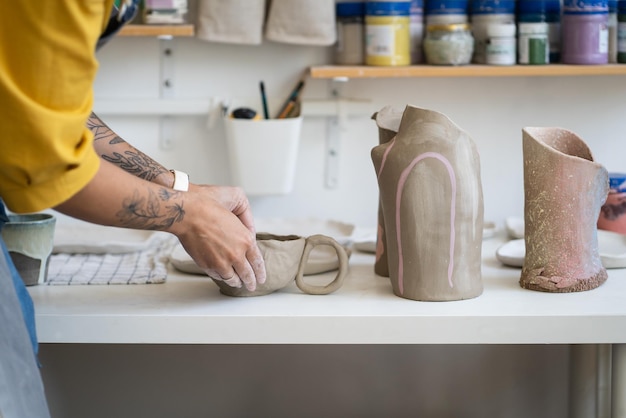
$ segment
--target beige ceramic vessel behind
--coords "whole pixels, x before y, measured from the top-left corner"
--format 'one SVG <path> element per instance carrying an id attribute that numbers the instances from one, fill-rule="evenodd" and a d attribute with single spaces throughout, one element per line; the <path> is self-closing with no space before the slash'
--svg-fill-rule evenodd
<path id="1" fill-rule="evenodd" d="M 372 115 L 372 119 L 376 121 L 379 135 L 379 144 L 385 144 L 392 140 L 398 132 L 404 109 L 392 106 L 386 106 Z M 376 274 L 385 277 L 389 277 L 389 269 L 387 257 L 386 238 L 382 205 L 379 198 L 377 226 L 376 255 L 374 270 Z"/>

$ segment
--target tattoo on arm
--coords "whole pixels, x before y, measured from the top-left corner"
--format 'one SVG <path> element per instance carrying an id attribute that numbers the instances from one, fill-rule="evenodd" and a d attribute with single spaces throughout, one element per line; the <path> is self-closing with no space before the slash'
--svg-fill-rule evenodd
<path id="1" fill-rule="evenodd" d="M 140 178 L 151 181 L 160 175 L 168 172 L 168 170 L 148 156 L 127 143 L 113 131 L 98 117 L 92 112 L 87 122 L 87 126 L 94 135 L 94 141 L 107 141 L 109 145 L 126 144 L 129 148 L 122 153 L 111 151 L 107 154 L 103 153 L 100 155 L 103 159 L 116 165 L 128 172 Z"/>
<path id="2" fill-rule="evenodd" d="M 94 137 L 94 141 L 107 140 L 110 145 L 126 142 L 120 137 L 105 124 L 93 111 L 87 121 L 87 126 L 89 130 L 93 133 Z"/>
<path id="3" fill-rule="evenodd" d="M 170 190 L 162 188 L 157 196 L 153 191 L 149 191 L 147 197 L 140 195 L 138 191 L 135 191 L 132 196 L 124 200 L 122 209 L 117 214 L 123 226 L 136 229 L 151 230 L 162 230 L 166 229 L 175 223 L 183 220 L 185 212 L 181 203 L 171 202 L 172 198 L 180 196 L 180 192 Z"/>
<path id="4" fill-rule="evenodd" d="M 123 155 L 117 152 L 113 152 L 112 155 L 102 155 L 103 159 L 117 165 L 124 170 L 136 176 L 146 180 L 151 181 L 158 176 L 169 171 L 138 150 L 134 151 L 125 151 Z"/>

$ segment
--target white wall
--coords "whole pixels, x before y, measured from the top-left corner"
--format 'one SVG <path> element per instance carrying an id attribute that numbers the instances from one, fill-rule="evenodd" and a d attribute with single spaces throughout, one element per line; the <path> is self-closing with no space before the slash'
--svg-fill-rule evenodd
<path id="1" fill-rule="evenodd" d="M 43 373 L 56 417 L 143 416 L 307 416 L 566 417 L 567 347 L 298 347 L 257 347 L 258 355 L 247 347 L 133 347 L 53 346 L 42 347 Z M 622 76 L 590 77 L 448 78 L 408 79 L 354 79 L 342 85 L 343 96 L 371 100 L 369 113 L 350 119 L 341 143 L 339 185 L 332 190 L 324 186 L 326 119 L 310 117 L 304 121 L 294 191 L 286 196 L 250 198 L 256 217 L 314 217 L 339 220 L 373 228 L 376 218 L 378 194 L 369 150 L 378 143 L 377 129 L 369 114 L 388 104 L 402 106 L 409 103 L 445 113 L 474 138 L 480 151 L 486 218 L 501 225 L 506 216 L 523 214 L 521 131 L 523 126 L 560 126 L 575 131 L 588 143 L 597 160 L 612 171 L 625 170 L 626 84 Z M 222 45 L 181 38 L 174 40 L 175 75 L 173 83 L 176 98 L 222 98 L 256 100 L 259 80 L 265 80 L 271 106 L 276 109 L 308 65 L 330 63 L 330 49 L 266 43 L 261 46 Z M 206 130 L 206 117 L 178 117 L 176 121 L 174 149 L 160 150 L 158 117 L 103 118 L 125 138 L 169 167 L 188 171 L 193 181 L 228 185 L 230 178 L 222 125 Z M 96 100 L 128 98 L 157 98 L 159 94 L 159 41 L 151 38 L 118 38 L 100 52 L 101 70 L 95 87 Z M 304 99 L 329 98 L 331 81 L 308 79 Z M 398 356 L 416 356 L 409 367 L 398 362 Z M 227 368 L 228 360 L 238 364 L 234 369 Z"/>

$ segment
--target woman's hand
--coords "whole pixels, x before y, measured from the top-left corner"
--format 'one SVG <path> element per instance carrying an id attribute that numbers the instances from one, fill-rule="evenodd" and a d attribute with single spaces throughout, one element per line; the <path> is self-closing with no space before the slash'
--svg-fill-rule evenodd
<path id="1" fill-rule="evenodd" d="M 265 283 L 266 275 L 264 261 L 256 243 L 256 232 L 248 200 L 241 188 L 201 185 L 191 185 L 189 191 L 184 193 L 184 215 L 182 221 L 171 229 L 179 238 L 183 246 L 199 267 L 215 280 L 222 280 L 232 287 L 241 287 L 242 283 L 249 290 L 255 290 L 257 283 Z"/>

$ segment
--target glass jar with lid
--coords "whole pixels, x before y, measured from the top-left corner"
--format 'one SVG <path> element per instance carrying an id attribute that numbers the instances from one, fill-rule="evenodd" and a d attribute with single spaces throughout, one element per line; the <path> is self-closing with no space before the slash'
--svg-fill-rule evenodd
<path id="1" fill-rule="evenodd" d="M 426 35 L 424 41 L 424 51 L 427 63 L 433 65 L 465 65 L 471 62 L 474 46 L 474 39 L 471 33 L 469 24 L 465 23 L 457 23 L 455 24 L 435 24 L 427 25 Z"/>
<path id="2" fill-rule="evenodd" d="M 342 65 L 363 65 L 365 58 L 365 25 L 364 21 L 365 9 L 365 1 L 337 1 L 336 7 L 337 41 L 335 45 L 335 52 L 334 57 L 335 64 Z"/>

